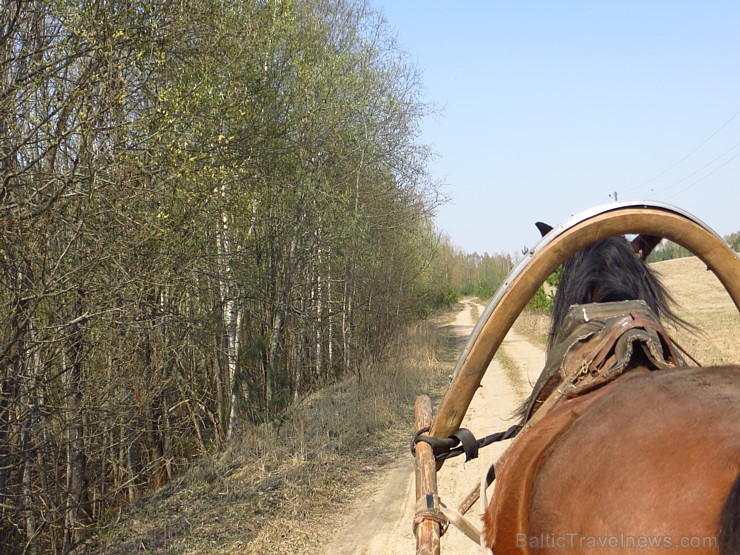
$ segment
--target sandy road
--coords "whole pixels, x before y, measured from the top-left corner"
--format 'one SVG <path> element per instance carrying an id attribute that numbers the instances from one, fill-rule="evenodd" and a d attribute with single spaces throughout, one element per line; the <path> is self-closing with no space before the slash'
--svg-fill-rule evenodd
<path id="1" fill-rule="evenodd" d="M 390 468 L 382 478 L 360 494 L 354 505 L 348 508 L 344 527 L 340 528 L 324 551 L 327 555 L 407 555 L 415 552 L 415 542 L 411 529 L 414 512 L 415 492 L 413 461 L 409 455 Z M 496 360 L 490 365 L 483 379 L 480 389 L 472 401 L 462 425 L 470 430 L 478 437 L 506 429 L 512 424 L 511 414 L 527 395 L 544 365 L 544 351 L 512 331 L 507 336 L 501 347 L 511 361 L 517 363 L 515 368 L 504 367 Z M 449 506 L 455 506 L 480 480 L 482 473 L 505 451 L 507 441 L 484 448 L 478 459 L 465 463 L 462 456 L 447 461 L 438 475 L 439 497 Z M 442 539 L 442 552 L 460 554 L 487 553 L 452 526 Z M 469 336 L 475 323 L 475 318 L 485 307 L 472 301 L 465 302 L 453 325 L 453 331 L 463 337 Z M 477 504 L 468 515 L 474 523 L 479 523 L 475 515 L 481 514 Z"/>

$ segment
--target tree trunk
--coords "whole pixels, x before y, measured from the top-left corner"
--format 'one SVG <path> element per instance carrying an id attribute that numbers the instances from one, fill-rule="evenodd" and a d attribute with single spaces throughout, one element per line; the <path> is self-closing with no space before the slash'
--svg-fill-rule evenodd
<path id="1" fill-rule="evenodd" d="M 83 416 L 82 352 L 82 339 L 79 324 L 73 324 L 70 334 L 70 341 L 65 358 L 67 381 L 67 444 L 66 448 L 67 458 L 66 480 L 67 488 L 67 501 L 65 513 L 63 552 L 68 552 L 80 538 L 80 532 L 88 522 L 86 511 L 87 507 L 86 497 L 87 493 L 87 460 L 85 450 Z"/>
<path id="2" fill-rule="evenodd" d="M 221 186 L 220 194 L 224 205 L 221 214 L 220 230 L 217 239 L 218 254 L 221 271 L 219 282 L 222 306 L 222 314 L 226 336 L 226 350 L 228 381 L 230 404 L 226 438 L 230 441 L 234 436 L 238 423 L 238 391 L 237 374 L 243 311 L 239 297 L 239 288 L 235 281 L 234 270 L 234 258 L 235 254 L 234 239 L 229 223 L 229 215 L 225 208 L 229 193 L 227 185 L 224 181 Z"/>

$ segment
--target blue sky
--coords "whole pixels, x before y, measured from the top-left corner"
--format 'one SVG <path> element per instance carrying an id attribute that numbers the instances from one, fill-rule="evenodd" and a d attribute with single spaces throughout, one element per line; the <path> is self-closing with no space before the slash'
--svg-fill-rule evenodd
<path id="1" fill-rule="evenodd" d="M 740 1 L 531 1 L 371 0 L 383 12 L 401 47 L 422 73 L 425 100 L 442 109 L 442 114 L 424 120 L 422 140 L 432 145 L 438 157 L 430 166 L 435 178 L 445 182 L 444 192 L 452 199 L 437 211 L 437 227 L 465 252 L 515 253 L 540 239 L 533 222 L 541 220 L 554 225 L 587 208 L 610 202 L 615 191 L 619 200 L 648 199 L 671 203 L 697 216 L 723 236 L 740 228 Z"/>

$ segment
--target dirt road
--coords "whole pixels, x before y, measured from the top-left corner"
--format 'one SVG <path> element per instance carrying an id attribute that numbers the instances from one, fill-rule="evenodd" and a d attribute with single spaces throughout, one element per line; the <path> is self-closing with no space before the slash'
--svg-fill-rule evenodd
<path id="1" fill-rule="evenodd" d="M 415 501 L 413 459 L 408 455 L 391 468 L 383 477 L 360 495 L 354 506 L 349 508 L 344 523 L 325 550 L 327 555 L 407 555 L 415 552 L 415 541 L 411 532 Z M 509 416 L 526 397 L 544 364 L 544 351 L 512 331 L 507 336 L 501 347 L 509 363 L 503 365 L 495 359 L 484 376 L 480 389 L 472 401 L 462 425 L 479 437 L 508 428 L 512 423 Z M 447 461 L 438 475 L 439 497 L 449 506 L 454 506 L 479 482 L 483 472 L 501 455 L 508 441 L 489 446 L 482 450 L 479 459 L 464 463 L 463 456 Z M 455 528 L 451 527 L 442 539 L 442 552 L 460 554 L 487 553 Z M 453 331 L 463 337 L 468 337 L 484 305 L 466 300 L 453 325 Z M 478 525 L 479 504 L 467 515 Z"/>

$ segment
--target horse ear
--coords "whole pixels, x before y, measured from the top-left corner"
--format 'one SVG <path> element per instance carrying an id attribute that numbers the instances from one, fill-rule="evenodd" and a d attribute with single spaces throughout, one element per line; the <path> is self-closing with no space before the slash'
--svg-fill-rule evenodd
<path id="1" fill-rule="evenodd" d="M 634 251 L 641 260 L 646 260 L 647 258 L 657 245 L 659 245 L 663 238 L 650 235 L 638 235 L 632 240 L 631 244 Z"/>
<path id="2" fill-rule="evenodd" d="M 553 227 L 545 223 L 541 222 L 536 222 L 535 224 L 537 228 L 540 232 L 542 236 L 543 237 L 549 233 L 551 230 L 552 232 Z"/>

